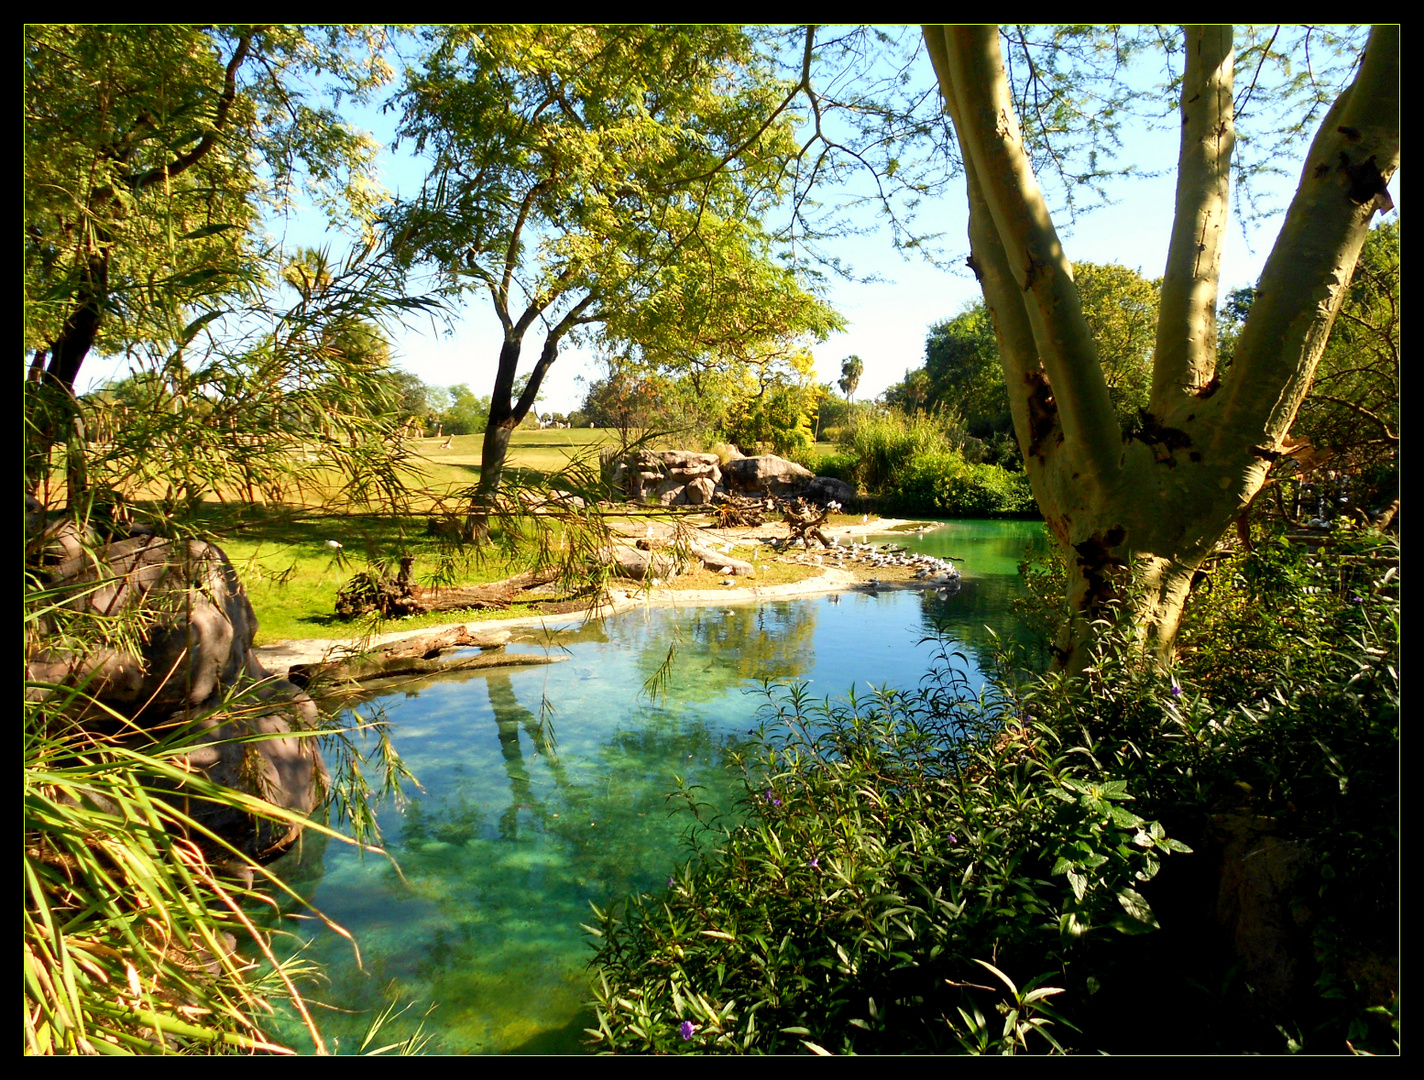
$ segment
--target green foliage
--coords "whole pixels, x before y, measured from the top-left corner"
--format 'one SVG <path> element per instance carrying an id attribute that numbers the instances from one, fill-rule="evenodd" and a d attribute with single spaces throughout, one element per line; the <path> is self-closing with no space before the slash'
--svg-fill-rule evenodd
<path id="1" fill-rule="evenodd" d="M 801 686 L 772 692 L 742 763 L 746 778 L 745 821 L 729 829 L 706 824 L 693 835 L 701 853 L 676 874 L 665 895 L 638 897 L 600 914 L 595 1041 L 602 1048 L 637 1052 L 940 1051 L 967 1043 L 1008 1053 L 1058 1045 L 1047 1027 L 1060 1021 L 1045 1001 L 1056 989 L 1033 993 L 1050 974 L 1034 978 L 1021 995 L 1003 970 L 1059 971 L 1095 935 L 1149 930 L 1154 916 L 1138 890 L 1166 853 L 1184 848 L 1128 808 L 1130 792 L 1047 728 L 1032 722 L 1002 725 L 1012 706 L 1006 698 L 974 699 L 946 655 L 920 692 L 884 692 L 838 704 L 812 701 Z M 981 1016 L 995 1009 L 1010 1017 L 1001 1035 L 986 1033 Z M 984 958 L 993 955 L 1002 985 L 984 985 Z"/>
<path id="2" fill-rule="evenodd" d="M 110 354 L 136 342 L 179 343 L 189 321 L 250 284 L 249 261 L 255 253 L 251 233 L 262 205 L 300 180 L 332 219 L 367 224 L 381 196 L 369 173 L 376 151 L 366 135 L 348 127 L 303 89 L 306 76 L 322 71 L 333 89 L 361 98 L 391 74 L 379 53 L 384 35 L 379 29 L 216 26 L 31 25 L 25 29 L 25 340 L 27 348 L 49 352 L 50 372 L 70 386 L 91 341 Z M 87 342 L 78 342 L 75 320 L 94 314 Z M 68 347 L 82 350 L 62 363 L 58 353 Z"/>
<path id="3" fill-rule="evenodd" d="M 302 899 L 199 820 L 201 807 L 224 807 L 284 831 L 294 822 L 344 842 L 350 839 L 262 800 L 207 781 L 187 757 L 212 737 L 200 724 L 176 723 L 151 731 L 104 709 L 79 690 L 26 682 L 24 716 L 25 1040 L 28 1053 L 125 1055 L 167 1053 L 287 1052 L 265 1030 L 275 1002 L 284 1002 L 298 1015 L 318 1048 L 324 1045 L 298 985 L 312 974 L 308 965 L 282 951 L 292 946 L 257 927 L 250 911 L 273 891 Z M 345 730 L 295 731 L 294 738 L 327 737 L 327 753 L 336 755 L 334 792 L 360 836 L 370 837 L 375 823 L 364 800 L 372 794 Z M 230 726 L 235 742 L 252 744 L 265 736 L 246 730 L 242 717 L 254 707 L 243 693 L 232 693 L 211 715 Z M 27 625 L 69 599 L 27 578 Z M 69 626 L 91 643 L 117 626 Z M 403 769 L 393 754 L 382 791 Z M 142 622 L 144 612 L 132 612 L 127 619 L 106 621 Z"/>
<path id="4" fill-rule="evenodd" d="M 1398 713 L 1398 548 L 1364 537 L 1315 556 L 1297 545 L 1265 544 L 1219 568 L 1216 587 L 1195 602 L 1184 661 L 1169 673 L 1145 658 L 1131 630 L 1106 628 L 1082 677 L 1028 676 L 1007 667 L 976 697 L 944 655 L 918 691 L 816 703 L 799 687 L 772 691 L 742 760 L 747 794 L 739 822 L 699 822 L 690 859 L 662 891 L 598 913 L 593 1045 L 624 1052 L 801 1052 L 1236 1051 L 1281 1049 L 1278 1031 L 1290 1031 L 1291 1048 L 1337 1053 L 1397 1049 Z M 1301 986 L 1289 1005 L 1268 1008 L 1254 990 L 1216 928 L 1217 864 L 1190 853 L 1231 820 L 1250 820 L 1271 841 L 1306 853 L 1303 870 L 1274 902 L 1305 928 Z M 1139 1026 L 1121 1019 L 1150 999 L 1171 1022 Z M 1014 972 L 1039 972 L 1020 988 Z M 680 796 L 697 813 L 694 791 Z"/>
<path id="5" fill-rule="evenodd" d="M 1026 476 L 1021 472 L 1011 472 L 994 465 L 968 463 L 960 452 L 915 453 L 902 464 L 884 493 L 890 508 L 899 512 L 935 516 L 962 516 L 1037 515 L 1038 509 Z"/>
<path id="6" fill-rule="evenodd" d="M 1019 460 L 993 319 L 983 301 L 972 301 L 955 317 L 932 325 L 926 338 L 924 367 L 907 372 L 905 380 L 886 391 L 886 403 L 912 416 L 917 411 L 954 410 L 968 435 L 991 444 L 987 458 L 995 463 Z M 1112 401 L 1120 423 L 1128 426 L 1147 403 L 1161 283 L 1119 265 L 1081 262 L 1073 268 L 1085 320 L 1092 333 Z"/>
<path id="7" fill-rule="evenodd" d="M 841 369 L 842 373 L 838 383 L 848 402 L 852 401 L 864 368 L 864 363 L 857 355 L 851 355 L 842 361 Z"/>
<path id="8" fill-rule="evenodd" d="M 812 417 L 815 411 L 816 393 L 814 387 L 802 381 L 776 379 L 763 381 L 758 393 L 734 405 L 723 419 L 723 433 L 728 441 L 737 445 L 745 453 L 755 453 L 762 447 L 769 447 L 773 453 L 785 457 L 803 457 L 809 453 L 813 442 Z"/>
<path id="9" fill-rule="evenodd" d="M 823 338 L 842 323 L 811 288 L 760 222 L 785 193 L 790 164 L 798 149 L 790 116 L 777 106 L 785 90 L 755 55 L 751 36 L 734 26 L 451 26 L 427 32 L 428 54 L 407 74 L 401 134 L 433 159 L 423 194 L 392 215 L 393 243 L 407 261 L 432 260 L 453 291 L 489 294 L 505 331 L 491 402 L 491 423 L 522 420 L 567 335 L 596 335 L 608 353 L 624 359 L 638 374 L 660 372 L 700 379 L 789 373 L 805 340 Z M 546 327 L 544 343 L 523 395 L 513 390 L 525 334 L 537 319 Z M 480 501 L 489 502 L 499 482 L 502 459 L 483 461 Z"/>
<path id="10" fill-rule="evenodd" d="M 1400 224 L 1397 216 L 1370 231 L 1309 393 L 1290 431 L 1295 438 L 1303 437 L 1331 455 L 1330 466 L 1355 480 L 1352 502 L 1365 508 L 1375 508 L 1398 497 L 1398 445 L 1399 441 L 1401 296 L 1400 291 Z"/>
<path id="11" fill-rule="evenodd" d="M 899 512 L 940 516 L 1032 515 L 1038 511 L 1025 475 L 986 463 L 969 463 L 961 450 L 966 443 L 956 416 L 915 416 L 895 412 L 860 416 L 842 439 L 843 452 L 829 465 L 844 479 L 886 499 L 889 507 Z"/>
<path id="12" fill-rule="evenodd" d="M 922 416 L 906 417 L 875 413 L 858 415 L 853 426 L 842 437 L 841 444 L 843 451 L 856 457 L 859 464 L 857 482 L 871 492 L 878 492 L 890 485 L 908 460 L 916 454 L 952 452 L 956 447 L 956 439 L 935 418 Z"/>
<path id="13" fill-rule="evenodd" d="M 490 398 L 477 396 L 467 385 L 462 383 L 448 388 L 448 405 L 436 413 L 436 420 L 447 435 L 458 435 L 481 434 L 485 429 L 489 418 Z"/>

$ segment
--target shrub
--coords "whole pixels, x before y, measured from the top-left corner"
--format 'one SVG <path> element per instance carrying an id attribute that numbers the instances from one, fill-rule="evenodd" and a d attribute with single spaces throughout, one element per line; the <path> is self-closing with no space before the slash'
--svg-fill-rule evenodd
<path id="1" fill-rule="evenodd" d="M 885 492 L 890 506 L 898 512 L 942 516 L 982 516 L 1031 514 L 1038 512 L 1026 475 L 1011 473 L 997 466 L 967 463 L 958 452 L 951 452 L 919 453 L 912 456 L 898 469 Z"/>
<path id="2" fill-rule="evenodd" d="M 679 870 L 664 895 L 634 897 L 626 906 L 599 913 L 595 1037 L 601 1048 L 637 1052 L 827 1050 L 1053 1049 L 1065 1031 L 1049 1003 L 1071 958 L 1091 936 L 1149 929 L 1154 916 L 1136 886 L 1154 875 L 1160 855 L 1185 848 L 1128 809 L 1132 795 L 1092 760 L 1072 753 L 1053 732 L 1031 720 L 1004 723 L 1008 700 L 972 700 L 945 658 L 922 691 L 835 703 L 810 701 L 801 687 L 772 692 L 745 757 L 746 821 L 724 833 L 704 826 L 702 855 Z M 1034 973 L 1020 992 L 1013 976 Z M 996 1008 L 1010 1021 L 987 1025 Z"/>
<path id="3" fill-rule="evenodd" d="M 693 856 L 662 892 L 598 913 L 594 1040 L 600 1048 L 638 1052 L 1050 1050 L 1063 1046 L 1114 1051 L 1398 1050 L 1398 544 L 1344 535 L 1325 553 L 1273 540 L 1224 560 L 1192 605 L 1182 661 L 1173 672 L 1146 661 L 1128 620 L 1105 626 L 1083 676 L 1019 676 L 1008 661 L 981 697 L 972 699 L 944 653 L 920 690 L 834 704 L 809 700 L 802 687 L 772 692 L 744 757 L 745 819 L 730 828 L 700 825 Z M 1276 943 L 1219 928 L 1218 891 L 1269 846 L 1291 852 L 1292 877 L 1271 883 L 1264 926 Z M 1232 853 L 1230 839 L 1243 821 L 1262 839 Z M 1169 1023 L 1122 1023 L 1146 1003 Z M 1273 997 L 1282 962 L 1299 976 Z"/>

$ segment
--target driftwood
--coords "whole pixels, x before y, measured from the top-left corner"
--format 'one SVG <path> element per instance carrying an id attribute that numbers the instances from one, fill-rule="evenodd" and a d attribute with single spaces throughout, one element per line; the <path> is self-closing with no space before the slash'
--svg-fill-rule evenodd
<path id="1" fill-rule="evenodd" d="M 799 541 L 808 549 L 813 538 L 825 548 L 833 546 L 821 529 L 830 514 L 829 509 L 798 501 L 783 506 L 784 518 L 788 526 L 787 546 Z"/>
<path id="2" fill-rule="evenodd" d="M 648 564 L 644 563 L 641 558 L 630 560 L 625 556 L 619 559 L 619 566 L 626 564 L 632 567 L 632 572 L 625 575 L 640 579 L 647 575 L 647 565 L 658 567 L 656 571 L 670 577 L 683 570 L 689 560 L 701 563 L 704 568 L 713 572 L 753 578 L 756 570 L 751 563 L 731 557 L 727 554 L 705 547 L 691 540 L 681 547 L 669 539 L 637 539 L 635 546 L 639 553 L 648 552 Z"/>
<path id="3" fill-rule="evenodd" d="M 567 657 L 524 654 L 507 654 L 502 651 L 510 636 L 509 631 L 471 632 L 461 626 L 439 632 L 403 639 L 353 657 L 322 663 L 291 665 L 288 680 L 305 688 L 318 680 L 339 684 L 403 675 L 425 675 L 456 671 L 557 662 Z M 444 651 L 474 647 L 486 650 L 475 656 L 441 656 Z"/>
<path id="4" fill-rule="evenodd" d="M 399 574 L 393 579 L 369 573 L 356 574 L 338 591 L 335 614 L 342 619 L 352 619 L 377 611 L 386 618 L 465 609 L 507 609 L 521 591 L 551 582 L 557 577 L 557 570 L 521 573 L 498 582 L 478 586 L 427 588 L 415 584 L 411 579 L 412 557 L 401 559 Z"/>
<path id="5" fill-rule="evenodd" d="M 766 511 L 775 508 L 775 500 L 764 496 L 752 497 L 732 495 L 727 496 L 717 495 L 715 499 L 717 520 L 713 527 L 722 529 L 736 527 L 758 527 L 764 524 L 764 515 Z"/>

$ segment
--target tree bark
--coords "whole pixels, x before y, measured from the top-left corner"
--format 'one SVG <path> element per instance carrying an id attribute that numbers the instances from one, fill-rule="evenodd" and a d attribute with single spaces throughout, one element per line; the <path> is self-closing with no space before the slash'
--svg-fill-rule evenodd
<path id="1" fill-rule="evenodd" d="M 1215 303 L 1232 142 L 1230 31 L 1189 27 L 1176 215 L 1159 318 L 1151 408 L 1135 431 L 1120 432 L 1065 256 L 1024 151 L 994 28 L 927 27 L 924 34 L 963 153 L 970 211 L 971 262 L 995 322 L 1017 434 L 1037 501 L 1067 560 L 1070 621 L 1059 644 L 1059 664 L 1073 671 L 1085 663 L 1099 620 L 1121 602 L 1145 650 L 1169 657 L 1193 575 L 1259 490 L 1304 396 L 1385 186 L 1398 164 L 1398 29 L 1376 28 L 1358 76 L 1329 112 L 1312 146 L 1298 192 L 1266 268 L 1258 295 L 1227 373 L 1216 372 Z"/>

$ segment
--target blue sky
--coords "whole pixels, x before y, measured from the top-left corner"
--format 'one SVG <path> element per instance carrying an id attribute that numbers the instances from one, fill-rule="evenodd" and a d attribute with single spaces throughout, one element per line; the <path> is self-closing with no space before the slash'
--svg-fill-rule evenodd
<path id="1" fill-rule="evenodd" d="M 856 353 L 865 365 L 856 398 L 873 398 L 923 361 L 924 338 L 931 323 L 951 316 L 981 294 L 964 264 L 967 220 L 962 182 L 952 183 L 946 197 L 922 205 L 917 223 L 924 229 L 943 233 L 949 271 L 919 258 L 905 259 L 894 250 L 887 227 L 836 243 L 835 251 L 860 276 L 873 275 L 883 280 L 873 284 L 833 281 L 829 298 L 847 319 L 848 329 L 813 348 L 819 380 L 835 384 L 843 358 Z M 1163 273 L 1173 210 L 1177 143 L 1174 133 L 1139 126 L 1125 132 L 1123 161 L 1138 165 L 1147 178 L 1118 182 L 1109 189 L 1117 204 L 1083 215 L 1070 227 L 1062 216 L 1056 222 L 1070 260 L 1120 263 L 1152 277 Z M 469 384 L 478 395 L 490 392 L 502 333 L 486 297 L 469 296 L 448 333 L 427 323 L 395 333 L 395 363 L 433 385 Z M 1282 219 L 1278 213 L 1244 232 L 1233 220 L 1223 257 L 1222 290 L 1256 282 Z M 405 147 L 396 155 L 388 149 L 396 116 L 373 107 L 356 114 L 353 123 L 368 128 L 383 146 L 381 168 L 384 185 L 396 195 L 416 195 L 424 173 Z M 570 411 L 583 397 L 577 376 L 593 374 L 593 356 L 586 351 L 569 346 L 549 373 L 539 404 L 540 411 Z M 311 210 L 268 225 L 272 234 L 289 246 L 330 244 L 339 255 L 347 241 L 328 230 L 320 215 Z M 1261 182 L 1258 194 L 1283 210 L 1298 175 L 1299 163 L 1288 163 L 1286 178 Z M 112 377 L 123 363 L 92 357 L 85 365 L 83 391 Z M 538 354 L 538 342 L 525 349 L 529 365 Z M 1398 173 L 1390 189 L 1398 207 Z M 924 79 L 932 79 L 926 59 Z"/>

